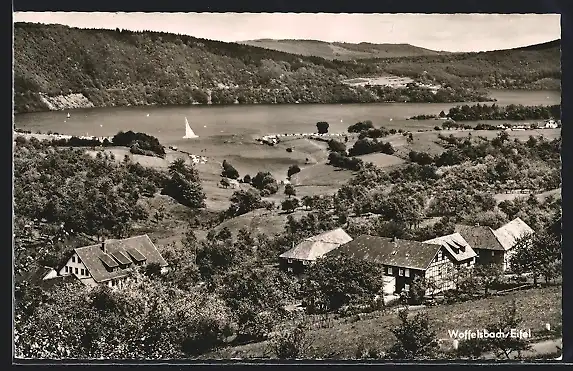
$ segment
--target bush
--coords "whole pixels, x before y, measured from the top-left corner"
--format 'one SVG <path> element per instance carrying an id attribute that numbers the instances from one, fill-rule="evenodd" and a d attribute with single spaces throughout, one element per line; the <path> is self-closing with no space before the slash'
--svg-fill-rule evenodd
<path id="1" fill-rule="evenodd" d="M 348 127 L 348 129 L 347 129 L 349 133 L 359 133 L 363 131 L 366 131 L 370 129 L 374 129 L 374 125 L 371 121 L 367 120 L 367 121 L 357 123 Z"/>
<path id="2" fill-rule="evenodd" d="M 320 134 L 324 134 L 328 133 L 329 125 L 327 122 L 319 122 L 316 124 L 317 130 L 317 132 Z"/>
<path id="3" fill-rule="evenodd" d="M 299 166 L 295 164 L 290 166 L 287 172 L 287 175 L 289 179 L 295 174 L 299 173 L 301 170 Z"/>
<path id="4" fill-rule="evenodd" d="M 237 179 L 239 178 L 239 174 L 237 170 L 230 164 L 229 164 L 225 159 L 222 164 L 223 170 L 221 176 L 232 179 Z"/>
<path id="5" fill-rule="evenodd" d="M 135 143 L 142 150 L 148 150 L 153 152 L 161 157 L 165 157 L 165 150 L 156 137 L 146 134 L 147 133 L 134 132 L 130 130 L 126 132 L 121 131 L 115 135 L 112 139 L 113 145 L 117 146 L 132 147 Z"/>

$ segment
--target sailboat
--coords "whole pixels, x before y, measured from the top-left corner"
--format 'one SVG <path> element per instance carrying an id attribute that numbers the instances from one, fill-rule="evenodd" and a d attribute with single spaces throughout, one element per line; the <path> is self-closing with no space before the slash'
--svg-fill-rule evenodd
<path id="1" fill-rule="evenodd" d="M 186 117 L 185 118 L 185 135 L 183 138 L 187 139 L 192 138 L 196 138 L 198 137 L 193 131 L 190 126 Z"/>
<path id="2" fill-rule="evenodd" d="M 67 118 L 70 118 L 71 116 L 69 112 L 67 115 Z"/>

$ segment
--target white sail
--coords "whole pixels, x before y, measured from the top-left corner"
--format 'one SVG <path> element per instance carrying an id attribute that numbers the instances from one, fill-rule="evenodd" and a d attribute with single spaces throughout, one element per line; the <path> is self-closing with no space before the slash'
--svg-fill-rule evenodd
<path id="1" fill-rule="evenodd" d="M 70 118 L 71 116 L 69 112 L 67 115 L 67 118 Z"/>
<path id="2" fill-rule="evenodd" d="M 198 137 L 193 131 L 190 126 L 186 117 L 185 118 L 185 136 L 182 138 L 196 138 Z"/>

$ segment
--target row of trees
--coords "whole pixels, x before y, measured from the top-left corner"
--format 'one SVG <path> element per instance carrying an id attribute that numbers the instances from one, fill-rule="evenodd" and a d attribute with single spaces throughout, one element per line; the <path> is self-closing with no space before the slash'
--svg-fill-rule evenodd
<path id="1" fill-rule="evenodd" d="M 506 106 L 499 106 L 495 104 L 489 105 L 480 103 L 471 106 L 465 105 L 452 107 L 448 112 L 447 117 L 453 120 L 460 121 L 495 120 L 525 120 L 556 119 L 561 119 L 561 105 L 546 106 L 542 105 L 534 106 L 528 106 L 511 104 Z"/>

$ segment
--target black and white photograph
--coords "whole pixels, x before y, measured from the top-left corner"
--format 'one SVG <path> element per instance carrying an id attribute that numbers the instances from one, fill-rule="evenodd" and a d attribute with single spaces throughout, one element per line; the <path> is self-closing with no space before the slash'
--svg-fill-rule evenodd
<path id="1" fill-rule="evenodd" d="M 562 360 L 562 253 L 561 18 L 560 14 L 265 13 L 13 12 L 13 360 L 185 361 L 374 361 L 513 362 Z"/>

